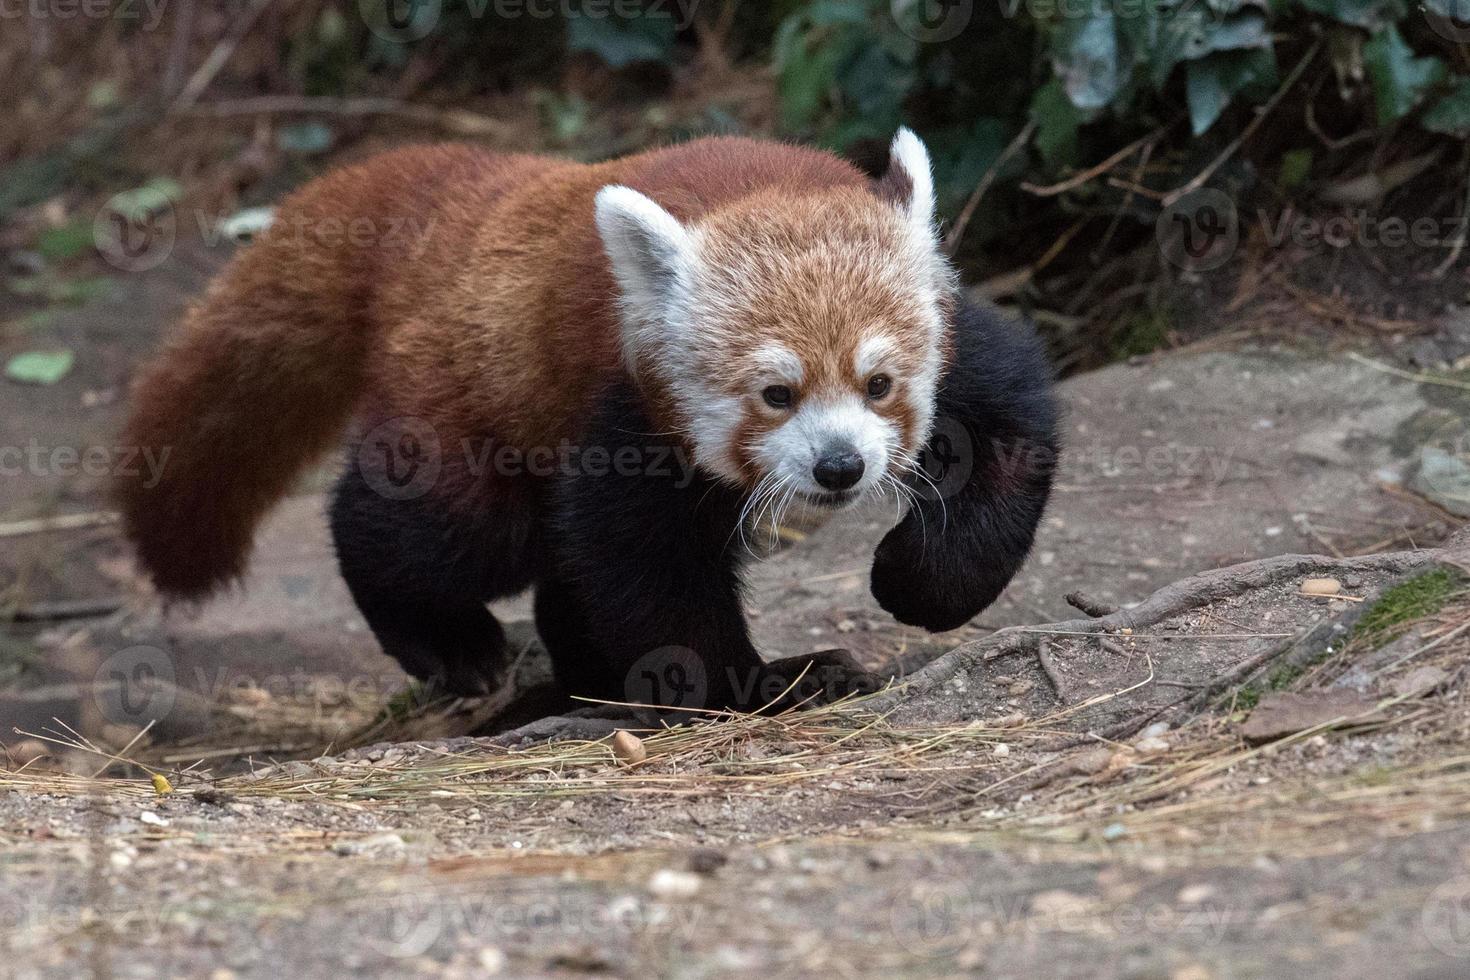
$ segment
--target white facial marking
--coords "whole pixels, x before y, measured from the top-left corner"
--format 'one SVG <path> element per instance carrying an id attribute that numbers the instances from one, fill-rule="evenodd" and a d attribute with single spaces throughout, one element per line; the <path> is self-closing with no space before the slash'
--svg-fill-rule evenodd
<path id="1" fill-rule="evenodd" d="M 857 350 L 854 367 L 858 379 L 866 379 L 879 372 L 900 349 L 897 339 L 883 335 L 869 337 L 862 341 Z"/>
<path id="2" fill-rule="evenodd" d="M 783 384 L 793 387 L 800 386 L 805 374 L 801 359 L 789 349 L 779 344 L 765 344 L 753 352 L 751 359 L 762 378 L 762 385 L 775 384 Z"/>
<path id="3" fill-rule="evenodd" d="M 757 457 L 763 470 L 812 497 L 821 497 L 829 492 L 815 480 L 813 470 L 819 458 L 827 452 L 850 447 L 862 457 L 865 466 L 862 478 L 848 492 L 858 496 L 873 487 L 887 471 L 892 454 L 898 447 L 899 434 L 895 426 L 877 414 L 856 394 L 834 399 L 812 399 L 802 402 L 788 420 L 765 436 L 758 446 Z"/>

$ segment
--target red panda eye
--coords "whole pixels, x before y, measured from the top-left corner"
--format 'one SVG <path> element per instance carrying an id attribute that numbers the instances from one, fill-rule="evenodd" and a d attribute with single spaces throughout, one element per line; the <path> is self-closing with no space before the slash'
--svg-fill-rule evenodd
<path id="1" fill-rule="evenodd" d="M 891 380 L 887 375 L 879 374 L 871 377 L 867 384 L 867 393 L 869 398 L 876 400 L 880 399 L 887 395 L 891 387 Z"/>
<path id="2" fill-rule="evenodd" d="M 765 388 L 762 393 L 765 402 L 773 408 L 787 408 L 791 405 L 793 398 L 791 389 L 783 385 L 773 385 Z"/>

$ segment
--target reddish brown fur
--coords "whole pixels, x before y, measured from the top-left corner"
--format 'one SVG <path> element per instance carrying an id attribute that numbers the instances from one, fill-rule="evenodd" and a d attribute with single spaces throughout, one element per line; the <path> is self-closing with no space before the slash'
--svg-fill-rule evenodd
<path id="1" fill-rule="evenodd" d="M 160 589 L 179 595 L 202 595 L 241 574 L 256 524 L 305 466 L 331 448 L 355 413 L 367 423 L 403 414 L 424 419 L 437 430 L 445 458 L 439 497 L 452 506 L 492 506 L 496 485 L 472 474 L 462 447 L 488 438 L 524 449 L 574 439 L 597 391 L 621 370 L 613 281 L 592 220 L 594 194 L 605 185 L 619 182 L 649 195 L 684 221 L 765 187 L 780 207 L 819 192 L 826 206 L 856 208 L 854 194 L 873 200 L 864 175 L 831 155 L 792 146 L 727 138 L 703 140 L 596 165 L 447 146 L 406 148 L 313 181 L 282 204 L 272 229 L 233 261 L 136 386 L 126 443 L 170 452 L 158 486 L 123 478 L 116 487 L 128 532 Z M 354 219 L 382 239 L 365 247 L 338 239 Z M 391 238 L 393 222 L 418 221 L 422 239 Z M 666 396 L 650 390 L 649 398 L 667 421 Z"/>

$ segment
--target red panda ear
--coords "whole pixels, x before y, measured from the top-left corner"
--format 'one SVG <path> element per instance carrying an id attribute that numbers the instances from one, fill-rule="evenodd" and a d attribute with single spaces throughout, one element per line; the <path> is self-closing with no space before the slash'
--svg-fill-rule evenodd
<path id="1" fill-rule="evenodd" d="M 658 343 L 679 318 L 678 305 L 687 290 L 698 255 L 692 235 L 674 217 L 647 196 L 622 185 L 603 186 L 595 198 L 595 222 L 620 290 L 625 355 L 631 365 L 637 354 Z"/>
<path id="2" fill-rule="evenodd" d="M 883 177 L 875 182 L 875 190 L 879 197 L 895 205 L 906 215 L 913 226 L 927 237 L 932 237 L 935 214 L 935 195 L 930 158 L 926 147 L 914 132 L 906 127 L 901 127 L 892 141 L 888 168 Z"/>

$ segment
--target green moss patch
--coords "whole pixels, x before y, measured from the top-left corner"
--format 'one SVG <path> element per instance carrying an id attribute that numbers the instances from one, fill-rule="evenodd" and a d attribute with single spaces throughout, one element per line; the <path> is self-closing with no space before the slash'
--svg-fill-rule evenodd
<path id="1" fill-rule="evenodd" d="M 1462 586 L 1462 577 L 1450 569 L 1436 569 L 1415 576 L 1387 590 L 1364 614 L 1355 626 L 1353 640 L 1363 639 L 1376 646 L 1402 633 L 1409 624 L 1439 611 Z"/>

